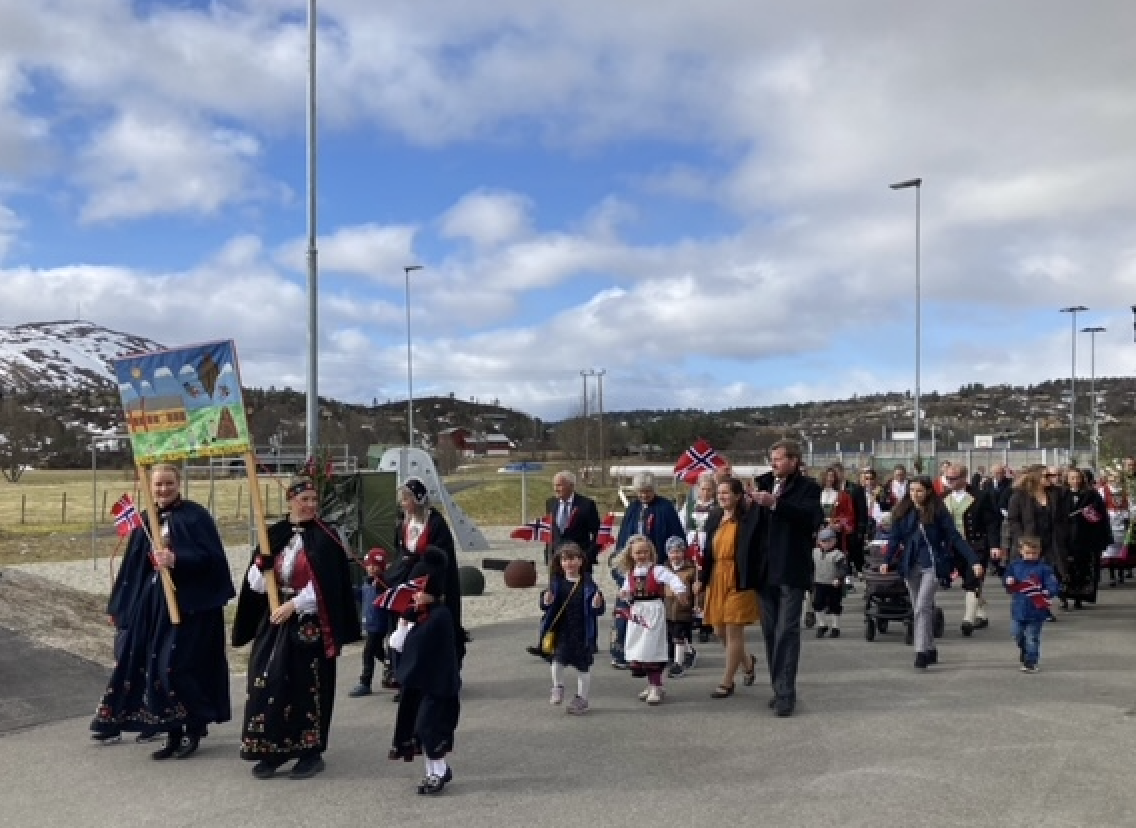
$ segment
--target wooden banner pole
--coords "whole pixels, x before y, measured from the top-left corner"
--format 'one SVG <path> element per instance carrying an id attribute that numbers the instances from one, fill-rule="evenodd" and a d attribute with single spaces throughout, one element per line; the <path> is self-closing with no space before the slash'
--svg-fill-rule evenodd
<path id="1" fill-rule="evenodd" d="M 261 552 L 268 555 L 271 551 L 265 517 L 265 506 L 258 481 L 256 469 L 256 457 L 252 451 L 247 451 L 244 456 L 246 470 L 250 493 L 250 500 L 254 515 Z M 274 612 L 280 605 L 279 593 L 276 582 L 274 570 L 270 569 L 263 573 L 266 584 L 266 590 L 269 602 L 270 610 Z"/>
<path id="2" fill-rule="evenodd" d="M 154 545 L 162 543 L 161 523 L 153 496 L 148 467 L 137 463 L 136 468 L 141 486 L 139 492 L 143 498 L 146 509 L 152 541 Z M 161 580 L 169 616 L 172 624 L 176 625 L 180 624 L 180 613 L 177 602 L 174 585 L 169 571 L 163 567 L 158 570 Z M 157 545 L 153 551 L 157 553 Z"/>

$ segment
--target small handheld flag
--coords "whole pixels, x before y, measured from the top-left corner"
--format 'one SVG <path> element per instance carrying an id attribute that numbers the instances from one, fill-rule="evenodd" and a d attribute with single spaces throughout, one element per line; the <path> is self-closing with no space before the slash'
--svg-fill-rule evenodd
<path id="1" fill-rule="evenodd" d="M 401 615 L 413 606 L 417 594 L 425 589 L 428 576 L 421 576 L 406 583 L 400 584 L 381 593 L 373 603 L 375 607 L 387 610 L 396 614 Z"/>
<path id="2" fill-rule="evenodd" d="M 547 543 L 552 541 L 552 519 L 550 515 L 546 515 L 541 518 L 517 528 L 510 533 L 510 538 L 525 541 Z"/>
<path id="3" fill-rule="evenodd" d="M 124 494 L 112 507 L 111 512 L 118 535 L 124 537 L 130 534 L 133 529 L 143 528 L 144 524 L 141 516 L 138 512 L 132 499 L 129 494 Z"/>
<path id="4" fill-rule="evenodd" d="M 603 520 L 598 531 L 596 541 L 601 549 L 605 549 L 614 544 L 616 540 L 614 532 L 615 512 L 609 512 Z"/>
<path id="5" fill-rule="evenodd" d="M 709 443 L 700 438 L 679 458 L 674 467 L 674 473 L 676 480 L 692 485 L 696 483 L 700 475 L 705 472 L 712 472 L 727 465 L 727 461 L 718 454 Z"/>
<path id="6" fill-rule="evenodd" d="M 1051 602 L 1049 597 L 1045 592 L 1040 582 L 1034 578 L 1022 581 L 1017 581 L 1009 587 L 1011 592 L 1023 595 L 1029 598 L 1038 609 L 1048 610 L 1051 606 Z"/>

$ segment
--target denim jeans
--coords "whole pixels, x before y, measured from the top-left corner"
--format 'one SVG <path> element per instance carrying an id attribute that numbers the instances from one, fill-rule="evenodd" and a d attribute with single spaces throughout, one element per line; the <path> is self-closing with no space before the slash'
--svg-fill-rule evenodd
<path id="1" fill-rule="evenodd" d="M 1040 641 L 1044 621 L 1016 621 L 1012 622 L 1012 635 L 1023 653 L 1025 666 L 1036 666 L 1040 659 Z"/>

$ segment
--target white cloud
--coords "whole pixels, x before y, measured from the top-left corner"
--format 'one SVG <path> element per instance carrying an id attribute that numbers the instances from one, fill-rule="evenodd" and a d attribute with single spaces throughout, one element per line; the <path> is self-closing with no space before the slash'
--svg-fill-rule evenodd
<path id="1" fill-rule="evenodd" d="M 81 156 L 82 176 L 92 191 L 81 211 L 82 221 L 94 222 L 180 212 L 214 213 L 229 201 L 249 199 L 259 187 L 253 162 L 260 151 L 259 142 L 247 132 L 204 125 L 170 114 L 145 116 L 126 111 L 95 135 Z"/>
<path id="2" fill-rule="evenodd" d="M 329 235 L 317 238 L 318 261 L 321 270 L 339 273 L 361 275 L 382 283 L 397 284 L 402 282 L 404 266 L 415 264 L 414 243 L 418 228 L 409 225 L 387 226 L 365 224 L 339 228 Z M 277 260 L 296 271 L 306 270 L 307 239 L 297 239 L 285 245 L 278 251 Z"/>
<path id="3" fill-rule="evenodd" d="M 492 248 L 527 235 L 529 231 L 529 213 L 532 205 L 527 198 L 516 193 L 481 190 L 465 195 L 441 217 L 440 227 L 443 237 L 468 239 L 478 248 Z"/>

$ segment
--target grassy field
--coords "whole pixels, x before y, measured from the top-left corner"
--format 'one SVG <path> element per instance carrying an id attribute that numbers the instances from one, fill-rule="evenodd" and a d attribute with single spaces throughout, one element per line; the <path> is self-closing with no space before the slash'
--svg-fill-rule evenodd
<path id="1" fill-rule="evenodd" d="M 119 543 L 108 510 L 123 493 L 129 493 L 141 507 L 132 471 L 100 471 L 94 482 L 90 471 L 34 471 L 26 473 L 17 485 L 0 480 L 0 565 L 110 556 Z M 522 521 L 522 482 L 520 474 L 498 474 L 499 460 L 469 466 L 445 479 L 458 505 L 479 525 L 520 525 Z M 249 488 L 245 478 L 217 478 L 212 482 L 195 478 L 182 485 L 184 495 L 211 509 L 227 544 L 248 542 Z M 529 522 L 544 514 L 545 499 L 552 495 L 552 470 L 525 476 L 526 500 L 523 515 Z M 285 514 L 282 480 L 268 476 L 259 477 L 268 517 Z M 624 511 L 615 486 L 580 488 L 581 492 L 595 499 L 602 517 L 607 511 Z M 668 496 L 675 495 L 668 484 L 661 491 Z"/>

